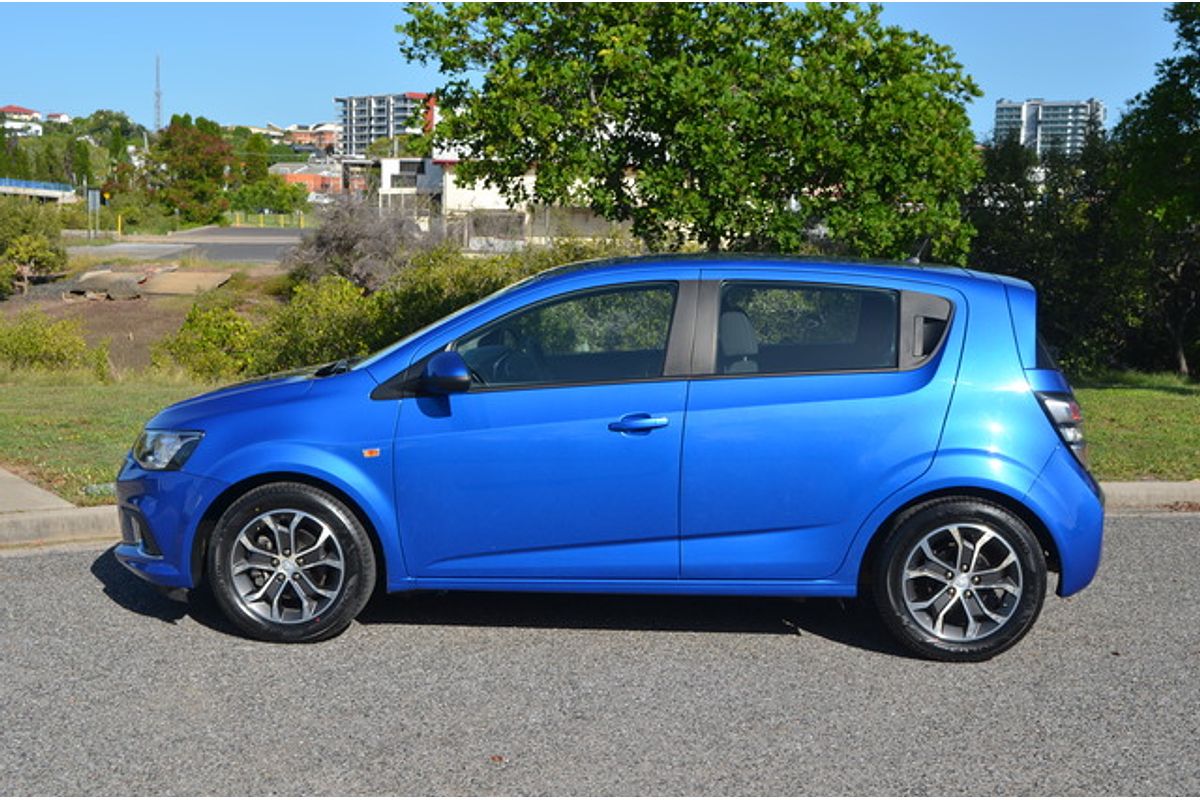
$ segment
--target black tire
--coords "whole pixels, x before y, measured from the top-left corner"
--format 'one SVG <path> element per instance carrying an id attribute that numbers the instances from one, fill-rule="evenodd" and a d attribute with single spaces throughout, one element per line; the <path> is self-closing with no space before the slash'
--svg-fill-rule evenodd
<path id="1" fill-rule="evenodd" d="M 219 519 L 209 543 L 207 561 L 208 582 L 219 608 L 239 629 L 255 639 L 285 643 L 314 642 L 330 638 L 344 631 L 372 597 L 376 574 L 376 561 L 369 537 L 358 517 L 332 494 L 304 483 L 272 483 L 253 489 L 232 503 Z M 249 602 L 264 585 L 267 596 Z M 305 555 L 311 553 L 308 565 L 303 564 Z"/>
<path id="2" fill-rule="evenodd" d="M 973 497 L 947 497 L 924 503 L 903 513 L 895 521 L 872 565 L 870 593 L 885 626 L 903 646 L 922 657 L 945 661 L 984 661 L 1012 647 L 1030 630 L 1042 608 L 1048 580 L 1046 561 L 1038 538 L 1024 521 L 997 504 Z M 981 564 L 947 564 L 949 553 L 957 553 L 955 563 L 971 555 L 978 549 Z M 983 544 L 977 549 L 954 543 L 972 539 Z M 1002 584 L 1004 588 L 988 588 L 989 583 Z M 924 573 L 943 573 L 926 578 Z M 913 610 L 928 603 L 928 609 Z M 1008 587 L 1020 587 L 1017 594 Z"/>

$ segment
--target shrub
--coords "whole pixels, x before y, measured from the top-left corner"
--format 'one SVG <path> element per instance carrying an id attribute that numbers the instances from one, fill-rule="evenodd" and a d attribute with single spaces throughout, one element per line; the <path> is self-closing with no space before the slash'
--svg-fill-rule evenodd
<path id="1" fill-rule="evenodd" d="M 252 213 L 265 211 L 281 213 L 291 213 L 307 209 L 307 192 L 304 186 L 287 183 L 280 175 L 270 175 L 263 180 L 245 184 L 231 194 L 231 209 Z"/>
<path id="2" fill-rule="evenodd" d="M 65 264 L 66 260 L 65 250 L 60 246 L 56 248 L 44 234 L 21 234 L 9 241 L 1 259 L 10 266 L 15 276 L 15 281 L 23 293 L 27 291 L 31 278 L 36 275 L 46 275 Z"/>
<path id="3" fill-rule="evenodd" d="M 632 254 L 637 246 L 632 242 L 613 240 L 590 242 L 573 240 L 558 242 L 551 247 L 483 258 L 472 258 L 446 246 L 415 256 L 410 266 L 385 288 L 375 295 L 377 325 L 373 345 L 383 346 L 522 279 L 557 266 L 597 258 Z"/>
<path id="4" fill-rule="evenodd" d="M 330 275 L 313 284 L 299 284 L 295 287 L 290 302 L 273 310 L 262 327 L 255 335 L 250 370 L 259 374 L 367 354 L 370 349 L 375 322 L 374 303 L 364 295 L 361 289 L 345 278 Z"/>
<path id="5" fill-rule="evenodd" d="M 210 380 L 249 374 L 256 375 L 364 355 L 523 278 L 564 263 L 629 252 L 627 243 L 602 242 L 581 244 L 565 243 L 535 251 L 482 258 L 470 258 L 447 246 L 415 255 L 408 266 L 382 290 L 369 295 L 348 278 L 333 274 L 293 285 L 289 303 L 273 308 L 258 325 L 239 314 L 227 300 L 218 306 L 201 299 L 191 310 L 178 333 L 161 343 L 154 359 L 160 367 L 172 361 L 195 377 Z"/>
<path id="6" fill-rule="evenodd" d="M 302 241 L 286 257 L 285 263 L 296 280 L 316 281 L 327 275 L 338 275 L 367 290 L 375 290 L 407 266 L 412 253 L 423 248 L 424 235 L 414 223 L 395 216 L 381 216 L 378 209 L 360 199 L 343 198 L 319 212 L 320 226 L 305 235 Z"/>
<path id="7" fill-rule="evenodd" d="M 82 323 L 78 320 L 61 320 L 53 321 L 41 311 L 31 309 L 21 313 L 11 322 L 0 321 L 0 364 L 12 369 L 34 368 L 47 369 L 92 367 L 99 361 L 99 357 L 89 349 L 83 335 Z M 107 362 L 107 348 L 101 347 L 103 358 Z"/>
<path id="8" fill-rule="evenodd" d="M 46 205 L 20 198 L 0 198 L 0 255 L 4 252 L 12 240 L 23 235 L 41 235 L 52 243 L 58 243 L 61 231 L 61 224 L 56 206 Z"/>
<path id="9" fill-rule="evenodd" d="M 154 362 L 161 367 L 169 360 L 179 365 L 192 376 L 204 380 L 214 380 L 236 376 L 246 372 L 251 364 L 255 333 L 253 325 L 241 316 L 229 305 L 215 305 L 197 302 L 189 312 L 178 332 L 159 343 L 154 354 Z"/>
<path id="10" fill-rule="evenodd" d="M 17 275 L 17 270 L 16 265 L 8 262 L 0 257 L 0 300 L 4 299 L 10 295 L 14 287 Z"/>

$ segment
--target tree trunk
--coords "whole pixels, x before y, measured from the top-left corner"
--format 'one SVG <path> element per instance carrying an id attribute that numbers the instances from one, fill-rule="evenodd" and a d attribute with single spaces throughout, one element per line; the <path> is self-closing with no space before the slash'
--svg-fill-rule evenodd
<path id="1" fill-rule="evenodd" d="M 1186 355 L 1184 343 L 1181 339 L 1176 338 L 1175 345 L 1178 373 L 1182 376 L 1186 378 L 1190 376 L 1189 367 Z"/>

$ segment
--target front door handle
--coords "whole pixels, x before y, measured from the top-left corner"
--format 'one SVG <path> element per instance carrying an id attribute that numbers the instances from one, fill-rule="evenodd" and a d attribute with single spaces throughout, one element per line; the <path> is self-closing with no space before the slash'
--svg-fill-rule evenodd
<path id="1" fill-rule="evenodd" d="M 609 431 L 624 433 L 647 433 L 654 429 L 666 427 L 669 423 L 669 419 L 664 416 L 654 416 L 644 413 L 624 415 L 620 420 L 608 424 Z"/>

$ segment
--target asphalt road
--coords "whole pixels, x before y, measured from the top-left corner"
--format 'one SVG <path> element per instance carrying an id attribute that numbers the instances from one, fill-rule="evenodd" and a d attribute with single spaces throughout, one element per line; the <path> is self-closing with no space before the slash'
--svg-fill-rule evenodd
<path id="1" fill-rule="evenodd" d="M 1111 517 L 1102 572 L 1093 586 L 1070 601 L 1050 598 L 1038 626 L 1017 648 L 986 664 L 942 665 L 903 657 L 863 613 L 833 601 L 630 598 L 463 594 L 377 600 L 346 635 L 311 647 L 266 645 L 233 635 L 210 604 L 175 605 L 129 577 L 106 550 L 10 552 L 0 558 L 0 790 L 5 794 L 612 794 L 1198 794 L 1200 782 L 1200 514 Z"/>
<path id="2" fill-rule="evenodd" d="M 127 258 L 143 260 L 174 259 L 186 256 L 200 257 L 215 261 L 238 263 L 277 263 L 289 248 L 299 242 L 303 232 L 297 229 L 245 228 L 224 228 L 212 227 L 177 233 L 151 242 L 141 241 L 127 241 L 98 246 L 80 245 L 69 248 L 70 252 L 82 255 L 96 255 L 114 258 Z"/>

